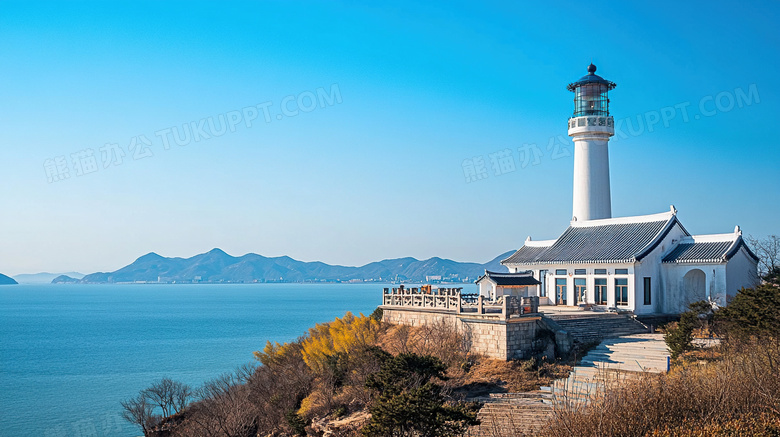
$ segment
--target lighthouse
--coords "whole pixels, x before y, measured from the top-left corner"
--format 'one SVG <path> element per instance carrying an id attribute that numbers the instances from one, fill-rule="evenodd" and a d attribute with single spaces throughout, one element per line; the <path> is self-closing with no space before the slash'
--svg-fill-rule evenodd
<path id="1" fill-rule="evenodd" d="M 608 145 L 610 137 L 614 135 L 614 121 L 609 112 L 609 103 L 608 92 L 615 88 L 616 84 L 595 74 L 597 66 L 590 64 L 587 69 L 589 73 L 566 87 L 574 93 L 574 112 L 568 123 L 568 135 L 572 137 L 575 144 L 573 190 L 573 221 L 584 221 L 611 218 L 611 202 Z"/>

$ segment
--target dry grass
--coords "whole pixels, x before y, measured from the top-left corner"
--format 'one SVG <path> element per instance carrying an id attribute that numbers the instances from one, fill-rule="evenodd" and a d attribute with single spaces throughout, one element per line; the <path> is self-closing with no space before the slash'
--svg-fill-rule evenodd
<path id="1" fill-rule="evenodd" d="M 571 370 L 571 366 L 548 363 L 540 363 L 533 360 L 517 361 L 507 361 L 479 358 L 470 368 L 468 372 L 461 369 L 453 369 L 450 373 L 451 379 L 447 384 L 456 393 L 461 393 L 467 397 L 482 396 L 492 392 L 501 392 L 514 393 L 538 390 L 542 385 L 548 385 L 555 379 L 567 377 Z"/>
<path id="2" fill-rule="evenodd" d="M 538 390 L 540 386 L 549 384 L 553 379 L 566 377 L 571 370 L 571 366 L 539 362 L 534 360 L 516 361 L 495 360 L 469 354 L 469 337 L 450 324 L 440 322 L 434 324 L 412 327 L 401 325 L 387 326 L 385 331 L 379 335 L 379 345 L 385 350 L 394 355 L 401 353 L 415 353 L 421 355 L 431 355 L 440 359 L 448 367 L 447 374 L 450 379 L 445 386 L 457 396 L 467 398 L 486 395 L 492 392 L 520 392 Z"/>
<path id="3" fill-rule="evenodd" d="M 411 327 L 403 325 L 386 325 L 384 330 L 379 336 L 377 345 L 393 355 L 404 353 L 414 353 L 420 355 L 430 355 L 440 359 L 448 368 L 461 366 L 468 359 L 469 339 L 467 335 L 456 328 L 453 323 L 442 321 L 417 327 Z"/>
<path id="4" fill-rule="evenodd" d="M 768 342 L 734 345 L 723 347 L 721 360 L 704 364 L 684 362 L 666 375 L 643 374 L 637 378 L 609 388 L 606 394 L 595 399 L 585 408 L 563 404 L 556 406 L 551 424 L 542 435 L 549 436 L 593 436 L 750 435 L 754 434 L 729 434 L 729 429 L 747 429 L 748 423 L 756 422 L 767 429 L 775 429 L 780 415 L 780 379 L 777 375 L 780 370 L 780 342 Z M 707 429 L 717 434 L 690 434 L 695 429 Z"/>
<path id="5" fill-rule="evenodd" d="M 780 418 L 766 413 L 764 414 L 752 414 L 746 415 L 737 419 L 730 419 L 726 420 L 721 423 L 710 424 L 699 427 L 694 424 L 688 424 L 684 423 L 677 426 L 670 427 L 666 427 L 662 430 L 655 431 L 648 437 L 716 437 L 720 436 L 725 437 L 775 437 L 780 436 Z"/>

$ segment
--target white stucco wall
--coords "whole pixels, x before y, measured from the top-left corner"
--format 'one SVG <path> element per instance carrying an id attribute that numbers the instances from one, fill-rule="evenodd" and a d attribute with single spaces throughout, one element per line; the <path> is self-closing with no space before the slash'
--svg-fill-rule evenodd
<path id="1" fill-rule="evenodd" d="M 522 288 L 512 287 L 505 287 L 497 285 L 492 281 L 487 279 L 483 279 L 477 283 L 479 290 L 479 294 L 490 300 L 493 300 L 499 297 L 508 295 L 517 297 L 532 296 L 538 296 L 538 286 L 520 287 Z"/>
<path id="2" fill-rule="evenodd" d="M 688 235 L 679 224 L 675 224 L 663 240 L 644 258 L 634 266 L 633 287 L 633 294 L 629 297 L 631 309 L 637 314 L 663 313 L 666 303 L 669 298 L 665 290 L 666 281 L 662 273 L 662 259 L 673 250 L 681 239 Z M 651 305 L 644 305 L 644 277 L 651 277 Z"/>
<path id="3" fill-rule="evenodd" d="M 731 300 L 741 288 L 752 288 L 758 284 L 757 263 L 753 258 L 749 256 L 743 247 L 729 260 L 726 266 L 726 297 L 727 301 Z"/>
<path id="4" fill-rule="evenodd" d="M 662 266 L 665 283 L 664 291 L 665 301 L 661 310 L 665 313 L 677 313 L 686 311 L 689 304 L 696 301 L 710 299 L 721 305 L 726 305 L 726 263 L 717 264 L 713 263 L 686 263 L 682 264 L 663 264 Z M 705 276 L 705 288 L 703 293 L 698 295 L 686 285 L 685 275 L 694 270 L 701 270 Z"/>
<path id="5" fill-rule="evenodd" d="M 491 294 L 490 294 L 493 287 L 493 283 L 486 279 L 482 279 L 484 280 L 481 280 L 477 283 L 479 288 L 479 294 L 483 296 L 488 299 L 490 298 Z"/>

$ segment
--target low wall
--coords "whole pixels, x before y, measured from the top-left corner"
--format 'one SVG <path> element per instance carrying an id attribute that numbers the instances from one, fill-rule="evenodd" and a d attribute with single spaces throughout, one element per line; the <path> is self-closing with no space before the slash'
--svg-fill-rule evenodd
<path id="1" fill-rule="evenodd" d="M 419 326 L 444 323 L 450 325 L 469 336 L 471 353 L 479 354 L 498 359 L 523 359 L 531 357 L 537 333 L 543 327 L 539 324 L 540 316 L 536 315 L 523 316 L 506 319 L 495 316 L 480 316 L 464 314 L 455 314 L 444 310 L 405 308 L 401 309 L 397 306 L 382 306 L 384 321 L 389 323 L 410 326 Z"/>

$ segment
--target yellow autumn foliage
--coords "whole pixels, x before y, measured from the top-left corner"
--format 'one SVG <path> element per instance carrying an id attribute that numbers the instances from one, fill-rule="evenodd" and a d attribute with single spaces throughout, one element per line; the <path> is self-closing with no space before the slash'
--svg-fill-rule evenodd
<path id="1" fill-rule="evenodd" d="M 340 353 L 348 355 L 354 351 L 375 344 L 380 325 L 378 321 L 361 313 L 359 317 L 355 317 L 351 312 L 347 312 L 343 318 L 337 318 L 330 323 L 318 324 L 309 330 L 309 338 L 303 341 L 302 348 L 303 359 L 310 368 L 316 372 L 321 371 L 328 357 Z"/>
<path id="2" fill-rule="evenodd" d="M 281 344 L 277 342 L 272 343 L 268 340 L 262 352 L 257 350 L 253 353 L 256 359 L 266 366 L 278 363 L 286 355 L 293 352 L 297 349 L 297 346 L 292 343 L 285 343 Z"/>

